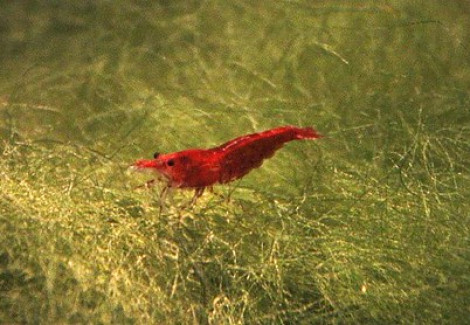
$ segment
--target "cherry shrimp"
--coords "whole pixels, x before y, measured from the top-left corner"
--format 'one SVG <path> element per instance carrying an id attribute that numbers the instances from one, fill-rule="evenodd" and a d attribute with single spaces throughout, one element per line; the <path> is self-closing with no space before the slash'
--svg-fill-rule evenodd
<path id="1" fill-rule="evenodd" d="M 194 203 L 203 193 L 205 189 L 217 183 L 224 184 L 242 178 L 252 170 L 261 166 L 264 160 L 273 156 L 286 142 L 305 139 L 315 139 L 323 137 L 310 127 L 302 128 L 291 126 L 282 126 L 262 132 L 238 137 L 219 146 L 209 149 L 189 149 L 173 153 L 163 154 L 155 153 L 153 159 L 142 159 L 135 162 L 130 168 L 139 171 L 152 171 L 166 182 L 160 197 L 163 198 L 169 188 L 188 188 L 196 190 L 190 204 Z M 152 185 L 156 180 L 151 180 L 146 183 L 146 187 Z"/>

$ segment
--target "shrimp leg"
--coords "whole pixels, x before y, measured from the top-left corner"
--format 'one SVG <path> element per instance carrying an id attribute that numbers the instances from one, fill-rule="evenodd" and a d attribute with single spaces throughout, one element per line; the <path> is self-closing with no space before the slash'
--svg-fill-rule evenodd
<path id="1" fill-rule="evenodd" d="M 200 187 L 196 188 L 193 196 L 191 200 L 187 203 L 179 207 L 182 209 L 186 209 L 184 208 L 192 207 L 195 203 L 199 197 L 201 197 L 204 192 L 205 188 L 206 187 Z"/>
<path id="2" fill-rule="evenodd" d="M 205 187 L 199 187 L 195 189 L 195 192 L 193 197 L 190 202 L 187 203 L 180 206 L 179 215 L 180 215 L 179 224 L 182 224 L 184 217 L 181 213 L 183 209 L 187 208 L 192 207 L 200 196 L 204 193 Z"/>
<path id="3" fill-rule="evenodd" d="M 165 203 L 168 192 L 170 192 L 170 186 L 168 185 L 166 185 L 162 190 L 160 193 L 159 199 L 160 207 L 160 214 L 161 214 L 163 210 L 166 206 L 166 204 Z"/>
<path id="4" fill-rule="evenodd" d="M 204 193 L 205 187 L 199 187 L 197 188 L 196 189 L 194 195 L 188 206 L 190 207 L 190 206 L 194 205 L 194 204 L 200 196 Z"/>
<path id="5" fill-rule="evenodd" d="M 143 184 L 136 187 L 134 188 L 136 189 L 145 188 L 149 188 L 154 186 L 155 184 L 156 179 L 152 179 Z"/>

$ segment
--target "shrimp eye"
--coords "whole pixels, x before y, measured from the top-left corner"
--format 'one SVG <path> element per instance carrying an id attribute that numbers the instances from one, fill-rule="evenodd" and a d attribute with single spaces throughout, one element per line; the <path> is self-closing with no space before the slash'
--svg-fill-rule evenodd
<path id="1" fill-rule="evenodd" d="M 155 152 L 153 155 L 153 158 L 156 159 L 157 159 L 160 154 L 159 152 Z"/>
<path id="2" fill-rule="evenodd" d="M 171 159 L 167 161 L 167 165 L 171 167 L 175 165 L 175 161 L 172 159 Z"/>

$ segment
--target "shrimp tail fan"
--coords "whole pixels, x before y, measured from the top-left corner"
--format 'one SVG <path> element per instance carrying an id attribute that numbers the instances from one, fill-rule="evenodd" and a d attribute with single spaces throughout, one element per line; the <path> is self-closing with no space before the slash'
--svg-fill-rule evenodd
<path id="1" fill-rule="evenodd" d="M 295 136 L 295 139 L 315 139 L 323 137 L 317 131 L 310 127 L 305 127 L 307 128 L 293 128 Z"/>

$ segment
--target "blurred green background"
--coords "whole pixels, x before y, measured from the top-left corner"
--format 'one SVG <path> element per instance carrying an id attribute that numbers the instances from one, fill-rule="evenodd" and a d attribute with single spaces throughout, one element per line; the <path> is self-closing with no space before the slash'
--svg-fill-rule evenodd
<path id="1" fill-rule="evenodd" d="M 210 1 L 1 1 L 0 7 L 0 323 L 11 323 L 302 324 L 329 323 L 467 323 L 470 312 L 470 22 L 469 1 Z M 209 148 L 241 135 L 287 124 L 316 127 L 326 138 L 288 144 L 260 168 L 234 184 L 215 187 L 215 194 L 206 193 L 193 208 L 181 208 L 192 193 L 177 191 L 167 209 L 161 212 L 157 189 L 137 192 L 134 187 L 149 178 L 127 173 L 127 167 L 138 158 L 195 147 Z"/>

